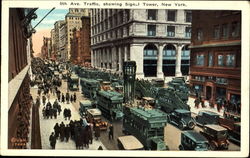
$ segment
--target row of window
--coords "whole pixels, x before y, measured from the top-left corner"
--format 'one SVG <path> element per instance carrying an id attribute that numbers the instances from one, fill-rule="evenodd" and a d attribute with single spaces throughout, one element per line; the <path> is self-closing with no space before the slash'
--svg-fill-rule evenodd
<path id="1" fill-rule="evenodd" d="M 108 10 L 105 9 L 98 12 L 95 12 L 97 13 L 92 15 L 94 15 L 92 19 L 92 24 L 96 24 L 100 22 L 104 19 L 106 19 L 111 15 L 121 17 L 118 19 L 122 19 L 124 15 L 124 13 L 129 16 L 129 11 L 131 11 L 127 9 L 124 11 L 116 11 L 114 15 L 112 9 L 109 10 L 109 13 L 111 14 L 108 14 Z M 151 9 L 147 10 L 147 20 L 157 20 L 159 16 L 161 16 L 162 15 L 158 14 L 158 10 L 154 9 Z M 177 21 L 177 10 L 166 10 L 166 20 L 169 21 L 173 21 L 173 22 Z M 192 20 L 192 15 L 191 11 L 185 11 L 185 22 L 191 22 Z"/>
<path id="2" fill-rule="evenodd" d="M 166 20 L 169 21 L 173 21 L 173 22 L 177 21 L 177 10 L 166 10 L 166 17 L 167 15 Z M 162 15 L 159 15 L 158 14 L 158 10 L 150 9 L 148 10 L 147 11 L 147 19 L 150 20 L 156 20 L 159 18 L 157 17 Z M 191 22 L 192 20 L 192 15 L 191 11 L 185 11 L 185 22 Z"/>
<path id="3" fill-rule="evenodd" d="M 176 55 L 176 51 L 174 50 L 170 50 L 164 49 L 163 52 L 163 56 L 175 57 Z M 144 50 L 144 56 L 155 56 L 156 58 L 157 54 L 157 50 Z M 183 54 L 180 56 L 185 57 L 189 57 L 190 53 L 190 51 L 188 50 L 182 50 L 181 54 Z"/>
<path id="4" fill-rule="evenodd" d="M 128 21 L 129 19 L 129 15 L 127 14 L 125 14 L 125 19 L 124 16 L 123 18 L 124 14 L 120 14 L 120 16 L 115 15 L 111 17 L 108 19 L 106 19 L 101 22 L 100 22 L 96 25 L 92 26 L 92 28 L 93 34 L 97 34 L 106 30 L 107 30 L 111 29 Z"/>
<path id="5" fill-rule="evenodd" d="M 97 36 L 93 37 L 92 38 L 93 41 L 92 41 L 95 45 L 95 43 L 103 41 L 112 38 L 110 39 L 116 38 L 120 38 L 124 37 L 129 36 L 129 26 L 125 27 L 122 27 L 122 28 L 107 32 Z"/>
<path id="6" fill-rule="evenodd" d="M 167 37 L 175 37 L 176 33 L 176 26 L 167 26 L 166 31 L 167 29 Z M 150 36 L 156 36 L 156 25 L 148 25 L 147 30 L 147 35 Z M 185 27 L 185 36 L 186 38 L 190 38 L 191 36 L 191 27 Z"/>
<path id="7" fill-rule="evenodd" d="M 84 12 L 84 9 L 71 9 L 70 7 L 69 12 L 72 13 Z"/>
<path id="8" fill-rule="evenodd" d="M 81 18 L 79 17 L 70 17 L 67 19 L 74 20 L 81 20 Z"/>
<path id="9" fill-rule="evenodd" d="M 228 23 L 220 25 L 216 25 L 214 26 L 211 34 L 213 40 L 214 39 L 226 39 L 230 37 L 239 37 L 240 35 L 240 22 L 235 21 L 235 22 L 230 23 L 230 24 Z M 202 28 L 198 28 L 197 31 L 197 40 L 201 41 L 204 40 L 203 30 Z"/>
<path id="10" fill-rule="evenodd" d="M 192 78 L 198 81 L 205 82 L 207 80 L 212 80 L 216 82 L 218 84 L 227 85 L 228 83 L 228 79 L 220 77 L 206 76 L 192 76 Z"/>
<path id="11" fill-rule="evenodd" d="M 217 60 L 217 62 L 215 66 L 214 64 L 214 58 L 215 58 L 214 54 L 210 53 L 208 55 L 208 65 L 206 66 L 211 67 L 216 66 L 223 67 L 223 66 L 230 67 L 235 67 L 236 61 L 235 63 L 236 59 L 236 58 L 235 54 L 229 54 L 225 55 L 223 54 L 219 54 L 216 56 Z M 204 54 L 198 54 L 196 57 L 196 65 L 199 66 L 205 66 L 205 58 Z"/>
<path id="12" fill-rule="evenodd" d="M 130 17 L 129 10 L 123 10 L 125 11 L 120 11 L 113 15 L 111 14 L 113 16 L 108 16 L 107 17 L 108 13 L 104 14 L 101 14 L 100 12 L 93 16 L 92 15 L 91 21 L 92 19 L 92 25 L 95 25 L 103 22 L 104 21 L 108 21 L 108 19 L 111 23 L 111 27 L 121 24 L 125 22 L 129 21 Z M 112 13 L 112 10 L 109 11 Z"/>

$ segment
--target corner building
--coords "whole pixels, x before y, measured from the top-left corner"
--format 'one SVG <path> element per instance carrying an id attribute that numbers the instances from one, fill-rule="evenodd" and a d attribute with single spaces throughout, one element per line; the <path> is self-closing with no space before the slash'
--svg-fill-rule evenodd
<path id="1" fill-rule="evenodd" d="M 192 37 L 191 41 L 190 72 L 190 84 L 193 93 L 197 93 L 204 97 L 206 100 L 210 100 L 214 102 L 219 98 L 224 98 L 233 102 L 237 102 L 240 101 L 241 95 L 241 26 L 241 11 L 192 11 Z"/>
<path id="2" fill-rule="evenodd" d="M 164 76 L 182 76 L 182 74 L 187 75 L 189 70 L 189 54 L 188 45 L 190 44 L 191 32 L 191 12 L 187 10 L 164 10 L 142 9 L 91 9 L 91 61 L 92 67 L 111 70 L 113 72 L 122 74 L 122 66 L 124 61 L 132 60 L 136 61 L 137 67 L 136 74 L 136 78 L 153 77 L 163 78 Z"/>

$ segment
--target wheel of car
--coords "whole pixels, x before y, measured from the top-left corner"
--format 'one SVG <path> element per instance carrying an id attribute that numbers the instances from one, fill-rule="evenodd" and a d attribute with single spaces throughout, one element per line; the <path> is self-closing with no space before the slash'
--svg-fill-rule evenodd
<path id="1" fill-rule="evenodd" d="M 193 129 L 195 127 L 195 123 L 193 121 L 189 121 L 188 125 L 189 129 Z"/>
<path id="2" fill-rule="evenodd" d="M 179 129 L 183 130 L 184 129 L 184 125 L 181 121 L 178 126 L 179 128 Z"/>
<path id="3" fill-rule="evenodd" d="M 184 150 L 184 149 L 183 145 L 179 145 L 179 150 Z"/>
<path id="4" fill-rule="evenodd" d="M 167 115 L 167 120 L 170 124 L 171 120 L 170 115 Z"/>
<path id="5" fill-rule="evenodd" d="M 209 148 L 211 148 L 209 149 L 213 151 L 216 150 L 216 145 L 213 143 L 211 143 Z"/>

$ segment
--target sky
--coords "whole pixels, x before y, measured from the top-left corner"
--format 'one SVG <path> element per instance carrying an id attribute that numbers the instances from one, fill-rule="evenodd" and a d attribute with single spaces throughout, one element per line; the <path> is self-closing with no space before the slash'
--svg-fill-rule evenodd
<path id="1" fill-rule="evenodd" d="M 47 29 L 52 29 L 54 27 L 54 23 L 59 20 L 63 20 L 65 19 L 65 15 L 68 13 L 68 9 L 54 9 L 39 25 L 35 28 L 38 32 L 38 30 Z M 39 7 L 36 11 L 37 17 L 38 15 L 37 19 L 33 20 L 32 21 L 31 23 L 33 27 L 52 9 L 53 8 L 49 9 L 39 9 Z"/>
<path id="2" fill-rule="evenodd" d="M 41 52 L 41 48 L 43 43 L 43 36 L 46 37 L 50 37 L 50 32 L 54 27 L 54 23 L 59 20 L 63 20 L 65 19 L 65 15 L 68 13 L 68 9 L 54 9 L 48 16 L 44 18 L 42 22 L 35 28 L 36 32 L 37 33 L 34 33 L 32 37 L 33 39 L 33 49 L 35 53 L 34 54 L 36 57 Z M 52 8 L 50 9 L 39 9 L 39 7 L 36 11 L 37 17 L 37 19 L 31 21 L 31 24 L 33 28 Z"/>

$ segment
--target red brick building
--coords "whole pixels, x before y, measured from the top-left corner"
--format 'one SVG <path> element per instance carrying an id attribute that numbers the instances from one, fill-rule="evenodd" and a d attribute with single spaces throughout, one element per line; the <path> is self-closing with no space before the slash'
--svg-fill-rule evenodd
<path id="1" fill-rule="evenodd" d="M 44 60 L 45 59 L 51 58 L 51 47 L 50 42 L 51 44 L 51 38 L 45 37 L 43 37 L 43 44 L 41 48 L 41 56 Z"/>
<path id="2" fill-rule="evenodd" d="M 192 92 L 201 94 L 206 100 L 210 100 L 214 101 L 218 98 L 224 98 L 231 101 L 240 101 L 241 95 L 241 11 L 192 11 L 192 33 L 191 40 L 190 73 L 190 84 Z"/>
<path id="3" fill-rule="evenodd" d="M 83 63 L 87 63 L 85 62 L 91 63 L 91 51 L 90 44 L 91 46 L 90 31 L 90 17 L 83 16 L 81 19 L 82 20 L 81 37 L 82 40 L 81 41 L 82 50 L 81 53 L 81 62 Z"/>
<path id="4" fill-rule="evenodd" d="M 81 49 L 81 42 L 80 31 L 79 31 L 75 29 L 73 29 L 73 38 L 71 40 L 71 62 L 75 63 L 73 64 L 78 64 L 81 60 L 80 61 Z"/>
<path id="5" fill-rule="evenodd" d="M 30 131 L 30 117 L 31 107 L 30 90 L 29 86 L 30 80 L 28 72 L 30 68 L 30 55 L 31 51 L 30 38 L 32 34 L 33 30 L 31 28 L 30 21 L 34 16 L 34 9 L 12 8 L 9 11 L 9 81 L 8 85 L 9 89 L 8 100 L 8 148 L 11 149 L 22 148 L 26 148 L 26 144 L 28 141 L 28 135 Z"/>
<path id="6" fill-rule="evenodd" d="M 78 32 L 75 28 L 73 31 L 73 37 L 71 40 L 71 61 L 76 64 L 82 65 L 87 63 L 91 63 L 91 59 L 90 40 L 90 18 L 88 17 L 83 16 L 81 19 L 82 21 L 82 26 L 80 30 Z"/>

